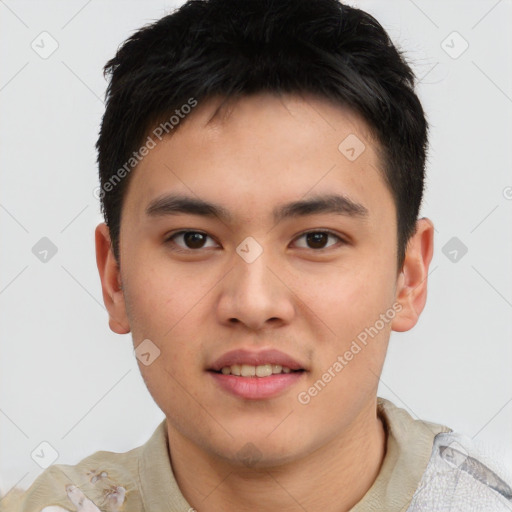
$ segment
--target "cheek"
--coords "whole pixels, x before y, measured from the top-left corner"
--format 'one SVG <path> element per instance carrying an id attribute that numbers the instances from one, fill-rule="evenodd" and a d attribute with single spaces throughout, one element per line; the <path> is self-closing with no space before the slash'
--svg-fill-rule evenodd
<path id="1" fill-rule="evenodd" d="M 126 277 L 127 284 L 125 297 L 127 309 L 135 341 L 146 338 L 164 341 L 172 337 L 173 332 L 181 327 L 183 319 L 194 312 L 194 308 L 209 290 L 208 280 L 199 276 L 191 269 L 185 269 L 168 261 L 160 259 L 152 264 L 147 260 L 141 260 L 139 265 L 128 270 Z"/>
<path id="2" fill-rule="evenodd" d="M 144 340 L 149 338 L 159 352 L 157 357 L 147 366 L 139 359 L 138 364 L 140 372 L 152 397 L 161 409 L 178 423 L 185 422 L 184 418 L 195 418 L 200 414 L 200 410 L 195 410 L 192 406 L 195 402 L 193 398 L 196 394 L 193 384 L 198 377 L 197 357 L 198 349 L 196 341 L 197 335 L 197 324 L 194 320 L 195 308 L 201 291 L 191 286 L 184 287 L 182 280 L 174 276 L 161 277 L 152 272 L 137 277 L 130 281 L 129 294 L 129 306 L 134 315 L 130 318 L 134 349 Z M 187 327 L 194 324 L 195 329 Z"/>
<path id="3" fill-rule="evenodd" d="M 325 328 L 326 334 L 331 336 L 336 335 L 341 341 L 355 335 L 363 328 L 376 321 L 386 309 L 391 306 L 393 283 L 388 281 L 387 275 L 371 272 L 360 266 L 356 269 L 346 267 L 338 271 L 331 271 L 322 279 L 316 277 L 310 281 L 304 281 L 298 294 L 317 316 Z"/>
<path id="4" fill-rule="evenodd" d="M 393 277 L 385 263 L 369 258 L 365 265 L 362 258 L 358 265 L 347 265 L 334 271 L 330 270 L 329 275 L 319 279 L 318 275 L 309 282 L 303 282 L 300 297 L 307 297 L 304 301 L 314 313 L 318 327 L 315 341 L 317 365 L 312 380 L 317 380 L 334 365 L 340 356 L 344 359 L 342 371 L 336 372 L 336 377 L 329 386 L 330 392 L 323 394 L 324 399 L 333 399 L 330 394 L 360 386 L 373 387 L 375 379 L 371 372 L 379 374 L 385 356 L 393 318 Z"/>
<path id="5" fill-rule="evenodd" d="M 161 351 L 154 363 L 148 366 L 139 363 L 140 371 L 149 387 L 158 394 L 160 386 L 164 384 L 167 389 L 180 384 L 173 382 L 173 377 L 181 381 L 187 380 L 191 367 L 197 368 L 197 327 L 200 323 L 196 316 L 201 310 L 201 300 L 212 286 L 203 275 L 199 276 L 191 269 L 184 271 L 169 262 L 151 264 L 147 259 L 127 270 L 125 278 L 125 300 L 135 349 L 144 340 L 149 339 Z"/>

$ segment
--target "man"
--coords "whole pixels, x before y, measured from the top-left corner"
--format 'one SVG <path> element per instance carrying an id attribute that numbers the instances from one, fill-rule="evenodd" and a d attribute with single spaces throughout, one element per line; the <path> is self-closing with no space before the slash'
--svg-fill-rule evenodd
<path id="1" fill-rule="evenodd" d="M 96 228 L 96 256 L 110 328 L 119 335 L 131 332 L 142 375 L 154 400 L 167 416 L 146 444 L 125 453 L 97 452 L 74 466 L 58 464 L 47 469 L 19 499 L 17 510 L 230 511 L 327 511 L 511 510 L 512 491 L 488 461 L 475 451 L 468 439 L 443 425 L 416 420 L 376 394 L 391 331 L 405 332 L 415 326 L 426 302 L 428 271 L 433 252 L 433 223 L 418 216 L 422 200 L 428 127 L 414 88 L 414 74 L 378 22 L 366 13 L 331 0 L 213 0 L 192 2 L 131 36 L 105 68 L 111 74 L 106 109 L 97 146 L 104 222 Z"/>

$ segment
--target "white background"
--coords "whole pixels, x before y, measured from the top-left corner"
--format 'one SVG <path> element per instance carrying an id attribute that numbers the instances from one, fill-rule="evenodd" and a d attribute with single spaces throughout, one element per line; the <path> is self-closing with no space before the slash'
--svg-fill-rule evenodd
<path id="1" fill-rule="evenodd" d="M 177 3 L 161 0 L 143 1 L 95 0 L 41 1 L 1 0 L 0 5 L 0 166 L 0 221 L 2 230 L 0 292 L 1 352 L 0 367 L 0 493 L 5 494 L 14 484 L 26 489 L 42 470 L 30 456 L 43 440 L 51 444 L 59 454 L 56 463 L 73 464 L 97 450 L 126 451 L 145 442 L 164 417 L 151 398 L 141 378 L 134 357 L 130 335 L 119 336 L 109 331 L 94 254 L 94 227 L 103 220 L 93 191 L 98 185 L 95 149 L 105 89 L 102 67 L 134 30 L 168 13 Z M 433 220 L 436 231 L 427 305 L 418 324 L 411 332 L 393 333 L 379 393 L 420 418 L 444 424 L 488 445 L 512 470 L 512 177 L 511 168 L 512 114 L 511 1 L 362 0 L 351 3 L 373 14 L 405 52 L 420 80 L 418 90 L 431 126 L 427 187 L 422 214 Z M 45 60 L 30 47 L 44 30 L 59 43 L 58 49 Z M 40 238 L 47 237 L 57 246 L 57 254 L 44 264 L 31 251 Z M 455 236 L 469 249 L 455 264 L 441 250 Z M 464 42 L 451 32 L 457 31 L 470 46 L 455 60 L 444 51 L 442 41 L 456 53 Z"/>

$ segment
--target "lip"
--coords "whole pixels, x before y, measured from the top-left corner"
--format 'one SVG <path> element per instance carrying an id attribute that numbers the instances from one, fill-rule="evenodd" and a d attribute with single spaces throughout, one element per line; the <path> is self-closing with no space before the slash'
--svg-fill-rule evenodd
<path id="1" fill-rule="evenodd" d="M 279 365 L 290 368 L 292 370 L 307 370 L 303 365 L 288 355 L 275 349 L 269 349 L 256 352 L 243 349 L 239 349 L 230 351 L 224 354 L 213 363 L 208 369 L 216 372 L 220 371 L 223 367 L 230 366 L 236 364 L 240 365 L 244 364 L 256 366 L 260 365 L 269 364 Z M 264 380 L 272 377 L 263 377 Z"/>
<path id="2" fill-rule="evenodd" d="M 267 349 L 256 352 L 244 349 L 238 349 L 227 352 L 220 357 L 207 369 L 216 384 L 222 389 L 238 397 L 249 400 L 260 400 L 274 397 L 280 394 L 303 378 L 307 368 L 288 354 L 275 349 Z M 267 364 L 279 365 L 295 370 L 305 370 L 288 373 L 275 374 L 265 377 L 244 377 L 219 373 L 222 368 L 235 364 L 241 365 L 243 364 L 255 366 Z"/>
<path id="3" fill-rule="evenodd" d="M 225 391 L 240 398 L 248 400 L 260 400 L 272 398 L 280 394 L 298 382 L 303 378 L 306 372 L 302 371 L 285 374 L 276 374 L 265 377 L 245 377 L 230 375 L 226 375 L 209 371 L 208 373 L 219 387 Z"/>

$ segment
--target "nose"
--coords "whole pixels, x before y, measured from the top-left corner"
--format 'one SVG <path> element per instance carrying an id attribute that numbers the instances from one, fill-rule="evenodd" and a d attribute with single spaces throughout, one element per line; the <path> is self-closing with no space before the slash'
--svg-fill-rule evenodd
<path id="1" fill-rule="evenodd" d="M 219 319 L 224 325 L 242 324 L 249 329 L 255 331 L 264 329 L 268 327 L 285 325 L 291 322 L 296 310 L 293 299 L 294 295 L 287 282 L 285 274 L 274 260 L 270 262 L 264 251 L 256 260 L 249 263 L 237 255 L 234 259 L 234 267 L 221 282 L 221 294 L 217 306 Z"/>

